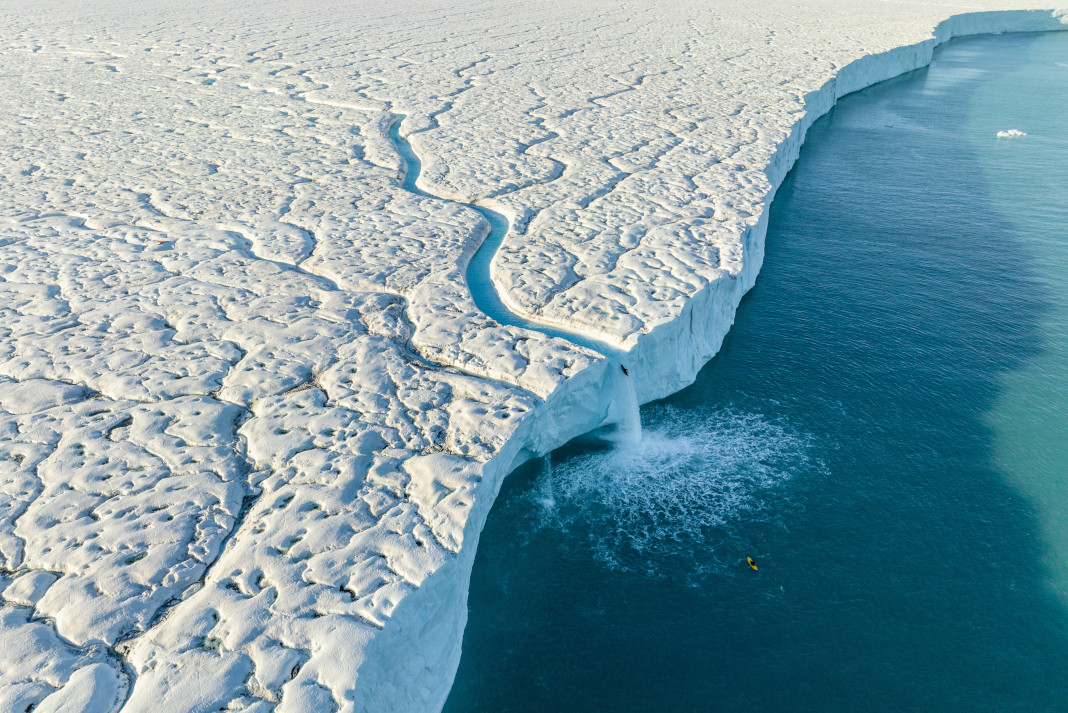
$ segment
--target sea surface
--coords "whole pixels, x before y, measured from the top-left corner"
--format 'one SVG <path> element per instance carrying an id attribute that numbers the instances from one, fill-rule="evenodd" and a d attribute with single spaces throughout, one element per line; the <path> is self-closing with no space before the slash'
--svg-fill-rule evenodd
<path id="1" fill-rule="evenodd" d="M 765 265 L 722 349 L 689 389 L 642 409 L 645 430 L 641 444 L 626 449 L 583 438 L 509 475 L 482 536 L 474 568 L 462 659 L 447 713 L 666 713 L 698 711 L 1022 711 L 1068 711 L 1068 33 L 959 39 L 939 50 L 932 66 L 847 97 L 812 128 L 798 163 L 773 202 Z"/>

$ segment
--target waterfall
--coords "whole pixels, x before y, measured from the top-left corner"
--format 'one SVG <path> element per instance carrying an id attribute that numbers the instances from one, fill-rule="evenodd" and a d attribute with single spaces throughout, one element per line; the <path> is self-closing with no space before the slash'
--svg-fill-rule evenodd
<path id="1" fill-rule="evenodd" d="M 632 377 L 627 374 L 622 363 L 613 359 L 613 364 L 606 384 L 611 395 L 611 401 L 605 423 L 615 423 L 615 428 L 608 437 L 618 446 L 633 446 L 640 442 L 642 435 L 642 427 L 639 404 Z"/>

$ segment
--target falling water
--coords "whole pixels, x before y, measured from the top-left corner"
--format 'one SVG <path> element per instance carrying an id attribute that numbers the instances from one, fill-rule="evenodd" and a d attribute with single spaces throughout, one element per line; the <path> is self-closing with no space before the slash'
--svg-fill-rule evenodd
<path id="1" fill-rule="evenodd" d="M 615 428 L 608 434 L 609 439 L 618 446 L 634 446 L 642 441 L 642 425 L 638 399 L 632 377 L 623 371 L 621 362 L 619 368 L 610 370 L 608 377 L 608 390 L 612 397 L 607 423 L 615 424 Z"/>

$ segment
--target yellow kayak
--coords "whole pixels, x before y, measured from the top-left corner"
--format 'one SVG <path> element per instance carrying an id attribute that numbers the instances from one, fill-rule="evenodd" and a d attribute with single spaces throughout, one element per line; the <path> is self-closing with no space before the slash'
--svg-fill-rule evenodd
<path id="1" fill-rule="evenodd" d="M 757 570 L 758 568 L 755 562 L 752 557 L 747 557 L 747 561 L 749 566 L 754 570 Z"/>

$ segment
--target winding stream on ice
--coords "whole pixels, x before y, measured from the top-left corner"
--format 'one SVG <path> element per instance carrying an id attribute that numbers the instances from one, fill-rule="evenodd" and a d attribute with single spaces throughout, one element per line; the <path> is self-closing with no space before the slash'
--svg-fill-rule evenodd
<path id="1" fill-rule="evenodd" d="M 492 263 L 510 229 L 510 222 L 503 214 L 475 203 L 456 201 L 429 193 L 417 185 L 423 163 L 412 147 L 409 140 L 401 135 L 401 128 L 405 115 L 395 114 L 388 134 L 402 159 L 404 166 L 402 188 L 416 195 L 459 204 L 480 214 L 488 223 L 490 230 L 468 263 L 465 273 L 465 278 L 474 301 L 479 310 L 500 324 L 522 328 L 565 340 L 600 354 L 614 364 L 625 367 L 626 353 L 587 334 L 563 329 L 557 326 L 535 321 L 514 312 L 504 302 L 492 277 Z M 619 374 L 614 374 L 610 386 L 617 404 L 618 421 L 613 439 L 623 443 L 637 443 L 641 438 L 641 424 L 638 401 L 634 387 L 621 368 Z"/>

